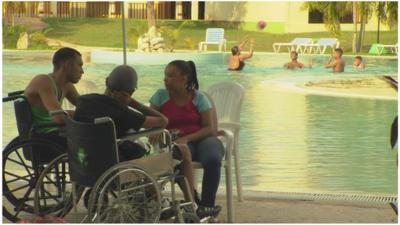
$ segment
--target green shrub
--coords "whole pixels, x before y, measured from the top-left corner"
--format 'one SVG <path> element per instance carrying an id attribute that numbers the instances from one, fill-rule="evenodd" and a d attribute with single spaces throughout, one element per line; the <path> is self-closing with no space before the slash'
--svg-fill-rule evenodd
<path id="1" fill-rule="evenodd" d="M 193 40 L 191 40 L 193 39 L 189 37 L 184 39 L 185 43 L 189 48 L 189 49 L 193 50 L 197 47 L 196 46 Z"/>
<path id="2" fill-rule="evenodd" d="M 31 44 L 34 45 L 46 45 L 46 38 L 44 34 L 40 32 L 35 32 L 30 35 Z"/>
<path id="3" fill-rule="evenodd" d="M 143 34 L 147 32 L 147 24 L 145 23 L 136 23 L 132 25 L 128 28 L 127 35 L 128 42 L 130 42 L 132 46 L 136 46 L 137 48 L 137 41 L 139 37 Z"/>
<path id="4" fill-rule="evenodd" d="M 27 28 L 23 26 L 18 25 L 14 26 L 5 26 L 3 25 L 3 48 L 6 49 L 15 49 L 16 47 L 17 42 L 19 38 L 20 34 L 27 31 Z"/>
<path id="5" fill-rule="evenodd" d="M 42 32 L 36 31 L 30 35 L 30 48 L 37 49 L 41 49 L 49 47 L 47 46 L 46 37 Z"/>

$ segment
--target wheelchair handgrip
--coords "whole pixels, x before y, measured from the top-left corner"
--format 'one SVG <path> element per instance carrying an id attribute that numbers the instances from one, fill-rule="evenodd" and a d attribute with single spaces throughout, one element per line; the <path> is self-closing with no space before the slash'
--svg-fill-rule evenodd
<path id="1" fill-rule="evenodd" d="M 20 91 L 9 92 L 8 95 L 9 97 L 18 95 L 22 95 L 24 92 L 24 90 L 18 90 Z"/>
<path id="2" fill-rule="evenodd" d="M 19 98 L 24 98 L 24 96 L 22 95 L 12 95 L 14 96 L 5 97 L 1 100 L 4 102 L 12 101 Z"/>

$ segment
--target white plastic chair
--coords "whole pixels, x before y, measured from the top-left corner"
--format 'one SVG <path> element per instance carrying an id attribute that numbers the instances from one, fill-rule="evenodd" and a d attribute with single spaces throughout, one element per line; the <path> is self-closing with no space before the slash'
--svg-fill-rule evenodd
<path id="1" fill-rule="evenodd" d="M 79 94 L 82 95 L 92 93 L 94 93 L 96 89 L 96 85 L 91 81 L 85 80 L 80 80 L 75 86 Z M 62 109 L 65 110 L 74 110 L 75 108 L 76 107 L 65 98 L 62 105 Z"/>
<path id="2" fill-rule="evenodd" d="M 335 48 L 339 48 L 340 44 L 340 42 L 335 38 L 320 38 L 316 43 L 312 44 L 305 44 L 301 46 L 305 48 L 305 52 L 312 53 L 312 51 L 317 54 L 324 54 L 327 48 L 330 47 L 333 51 Z"/>
<path id="3" fill-rule="evenodd" d="M 398 54 L 398 44 L 390 45 L 389 45 L 380 44 L 376 45 L 378 55 L 381 55 L 386 47 L 388 49 L 393 53 L 396 54 Z"/>
<path id="4" fill-rule="evenodd" d="M 213 114 L 214 124 L 218 126 L 214 128 L 218 133 L 223 142 L 225 142 L 225 158 L 222 163 L 222 167 L 225 167 L 226 181 L 226 190 L 228 222 L 233 224 L 234 220 L 233 205 L 232 182 L 232 169 L 231 156 L 234 157 L 237 191 L 239 201 L 243 201 L 243 197 L 242 190 L 240 173 L 239 146 L 240 115 L 240 113 L 244 95 L 244 90 L 242 86 L 235 82 L 221 82 L 210 87 L 206 94 L 213 106 Z M 196 169 L 202 169 L 201 163 L 193 162 L 193 167 Z"/>
<path id="5" fill-rule="evenodd" d="M 279 53 L 281 47 L 287 47 L 288 51 L 294 51 L 303 53 L 305 51 L 305 47 L 304 49 L 303 46 L 308 44 L 312 44 L 312 38 L 295 38 L 295 39 L 288 43 L 273 43 L 273 48 L 275 53 Z"/>
<path id="6" fill-rule="evenodd" d="M 204 42 L 200 42 L 199 45 L 199 51 L 202 51 L 204 47 L 205 52 L 206 50 L 207 52 L 207 45 L 218 45 L 218 46 L 219 51 L 222 51 L 222 47 L 224 47 L 224 51 L 226 51 L 226 39 L 224 39 L 224 29 L 222 28 L 208 28 L 206 31 L 206 39 Z"/>

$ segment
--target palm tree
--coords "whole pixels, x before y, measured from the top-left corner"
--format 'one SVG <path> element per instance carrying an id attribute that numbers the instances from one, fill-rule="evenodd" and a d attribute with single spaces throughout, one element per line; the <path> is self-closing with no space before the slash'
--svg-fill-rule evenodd
<path id="1" fill-rule="evenodd" d="M 149 29 L 154 26 L 155 28 L 156 24 L 155 11 L 154 1 L 148 1 L 146 4 L 147 11 L 147 15 L 148 29 Z"/>
<path id="2" fill-rule="evenodd" d="M 391 2 L 386 2 L 385 13 L 386 11 L 386 19 L 382 21 L 392 29 L 397 28 L 398 24 L 398 2 L 396 1 L 389 1 Z"/>
<path id="3" fill-rule="evenodd" d="M 356 52 L 357 40 L 357 19 L 356 2 L 352 2 L 351 5 L 353 13 L 353 26 L 354 28 L 353 33 L 352 48 L 352 52 L 354 53 Z"/>
<path id="4" fill-rule="evenodd" d="M 330 33 L 336 37 L 339 37 L 341 32 L 340 25 L 340 18 L 347 14 L 348 12 L 347 7 L 346 6 L 347 2 L 304 2 L 302 8 L 303 10 L 307 9 L 310 11 L 318 11 L 323 14 L 323 19 L 325 26 Z"/>
<path id="5" fill-rule="evenodd" d="M 356 50 L 358 52 L 360 52 L 363 44 L 365 33 L 365 25 L 367 21 L 367 19 L 370 19 L 372 15 L 372 13 L 374 9 L 374 3 L 372 2 L 357 2 L 357 14 L 361 17 L 361 21 L 360 28 Z"/>
<path id="6" fill-rule="evenodd" d="M 398 10 L 397 12 L 398 7 L 398 3 L 396 2 L 377 2 L 375 6 L 375 10 L 377 13 L 378 20 L 377 39 L 377 43 L 381 42 L 380 41 L 379 36 L 380 38 L 380 23 L 388 25 L 390 29 L 396 28 L 397 27 L 398 19 Z"/>
<path id="7" fill-rule="evenodd" d="M 386 15 L 385 12 L 385 2 L 377 2 L 376 5 L 376 12 L 378 20 L 377 35 L 377 43 L 381 42 L 380 41 L 379 37 L 380 33 L 380 29 L 381 19 L 384 20 L 385 20 Z"/>

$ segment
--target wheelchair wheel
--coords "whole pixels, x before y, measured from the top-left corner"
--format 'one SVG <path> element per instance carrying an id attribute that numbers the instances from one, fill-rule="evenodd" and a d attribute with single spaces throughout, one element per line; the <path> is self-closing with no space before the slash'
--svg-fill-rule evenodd
<path id="1" fill-rule="evenodd" d="M 62 154 L 49 163 L 45 169 L 41 173 L 37 181 L 34 195 L 35 215 L 39 216 L 50 215 L 58 217 L 63 217 L 71 210 L 73 205 L 72 186 L 69 175 L 68 162 L 68 158 L 67 154 Z M 83 192 L 84 188 L 80 186 L 76 188 L 77 200 L 79 200 Z"/>
<path id="2" fill-rule="evenodd" d="M 44 165 L 35 165 L 30 161 L 25 159 L 24 154 L 24 149 L 32 148 L 38 151 L 44 149 L 58 155 L 62 154 L 62 147 L 56 144 L 43 139 L 18 140 L 16 137 L 9 145 L 7 145 L 3 151 L 3 169 L 2 173 L 3 177 L 3 214 L 9 221 L 16 222 L 21 219 L 27 219 L 31 218 L 34 211 L 34 204 L 33 200 L 34 196 L 33 190 L 35 187 L 37 179 Z"/>
<path id="3" fill-rule="evenodd" d="M 161 210 L 161 195 L 157 181 L 145 171 L 138 167 L 122 163 L 113 167 L 107 171 L 100 177 L 92 191 L 89 202 L 89 218 L 92 222 L 101 223 L 153 223 L 158 222 Z"/>

